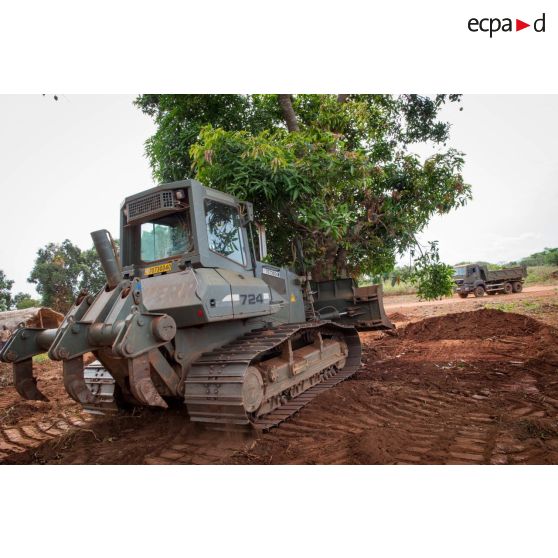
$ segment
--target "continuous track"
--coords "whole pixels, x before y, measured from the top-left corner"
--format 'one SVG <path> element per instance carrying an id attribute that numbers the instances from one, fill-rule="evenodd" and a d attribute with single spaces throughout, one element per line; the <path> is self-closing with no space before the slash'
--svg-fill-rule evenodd
<path id="1" fill-rule="evenodd" d="M 297 412 L 323 391 L 352 376 L 360 368 L 361 358 L 361 348 L 358 334 L 354 328 L 326 322 L 314 322 L 301 324 L 290 324 L 271 329 L 252 332 L 225 346 L 204 354 L 192 366 L 187 378 L 185 400 L 190 418 L 193 422 L 199 422 L 218 428 L 233 426 L 240 427 L 250 426 L 260 430 L 268 430 L 286 420 Z M 345 365 L 342 369 L 308 388 L 300 394 L 263 416 L 256 418 L 247 413 L 243 405 L 242 392 L 245 374 L 249 366 L 274 350 L 280 345 L 296 334 L 314 329 L 324 334 L 342 334 L 349 350 Z"/>

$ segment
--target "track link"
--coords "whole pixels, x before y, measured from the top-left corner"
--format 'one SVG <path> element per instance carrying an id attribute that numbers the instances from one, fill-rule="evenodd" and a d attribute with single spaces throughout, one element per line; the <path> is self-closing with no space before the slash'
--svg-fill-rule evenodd
<path id="1" fill-rule="evenodd" d="M 119 408 L 115 398 L 115 391 L 116 383 L 110 372 L 97 360 L 84 367 L 84 381 L 88 388 L 97 399 L 98 403 L 90 403 L 82 405 L 85 411 L 92 414 L 116 414 Z"/>
<path id="2" fill-rule="evenodd" d="M 286 420 L 295 414 L 319 394 L 352 376 L 360 367 L 361 347 L 358 334 L 353 327 L 323 321 L 307 323 L 284 325 L 273 329 L 259 330 L 249 333 L 225 346 L 204 354 L 192 365 L 185 383 L 185 400 L 190 418 L 193 422 L 200 422 L 217 429 L 250 427 L 266 431 Z M 345 366 L 334 374 L 314 385 L 267 414 L 259 417 L 254 417 L 246 411 L 243 404 L 242 393 L 245 373 L 251 364 L 298 333 L 313 329 L 328 334 L 342 334 L 349 350 Z"/>

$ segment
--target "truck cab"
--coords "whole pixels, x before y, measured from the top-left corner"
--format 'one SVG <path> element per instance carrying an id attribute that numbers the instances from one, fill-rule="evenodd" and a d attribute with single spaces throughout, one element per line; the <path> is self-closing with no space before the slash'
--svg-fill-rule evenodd
<path id="1" fill-rule="evenodd" d="M 486 267 L 476 263 L 474 264 L 470 264 L 455 266 L 454 269 L 454 279 L 455 285 L 454 289 L 460 297 L 465 298 L 471 292 L 475 293 L 476 289 L 480 294 L 480 290 L 483 289 L 482 295 L 484 292 L 484 287 L 486 279 Z"/>

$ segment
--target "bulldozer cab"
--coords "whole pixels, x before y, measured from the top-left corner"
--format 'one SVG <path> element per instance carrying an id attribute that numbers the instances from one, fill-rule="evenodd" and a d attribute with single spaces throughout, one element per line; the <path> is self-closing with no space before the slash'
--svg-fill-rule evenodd
<path id="1" fill-rule="evenodd" d="M 205 187 L 195 180 L 186 180 L 169 184 L 163 184 L 125 199 L 121 208 L 121 253 L 124 275 L 130 277 L 146 277 L 179 271 L 191 267 L 223 268 L 241 273 L 252 271 L 254 267 L 254 256 L 251 252 L 246 224 L 252 219 L 252 206 L 248 203 L 241 203 L 230 195 Z"/>

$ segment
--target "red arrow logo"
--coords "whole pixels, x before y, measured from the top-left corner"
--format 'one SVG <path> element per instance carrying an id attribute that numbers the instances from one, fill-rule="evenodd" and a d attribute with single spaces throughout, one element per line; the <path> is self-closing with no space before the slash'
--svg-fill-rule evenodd
<path id="1" fill-rule="evenodd" d="M 530 26 L 531 25 L 522 21 L 523 20 L 516 19 L 516 31 L 519 31 L 524 29 Z"/>

